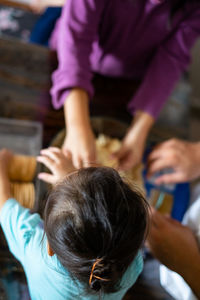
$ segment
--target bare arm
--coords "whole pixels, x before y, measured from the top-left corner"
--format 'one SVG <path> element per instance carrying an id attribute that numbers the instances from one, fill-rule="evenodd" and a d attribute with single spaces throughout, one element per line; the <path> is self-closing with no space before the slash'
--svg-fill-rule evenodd
<path id="1" fill-rule="evenodd" d="M 62 7 L 65 3 L 68 0 L 32 0 L 30 3 L 30 7 L 33 11 L 33 12 L 37 13 L 41 13 L 48 7 L 57 7 L 61 6 Z"/>
<path id="2" fill-rule="evenodd" d="M 67 133 L 63 146 L 63 148 L 69 150 L 72 156 L 72 160 L 75 167 L 79 168 L 83 166 L 87 166 L 91 163 L 95 163 L 96 156 L 95 153 L 95 142 L 93 133 L 91 128 L 89 114 L 89 103 L 88 94 L 82 89 L 76 88 L 71 91 L 66 100 L 64 105 L 65 119 L 66 123 Z"/>
<path id="3" fill-rule="evenodd" d="M 183 270 L 182 273 L 180 273 L 185 280 L 191 288 L 199 300 L 200 298 L 200 252 L 197 256 L 193 257 L 191 266 L 186 270 Z"/>
<path id="4" fill-rule="evenodd" d="M 154 123 L 154 119 L 152 116 L 145 112 L 141 111 L 137 111 L 134 116 L 133 121 L 122 143 L 122 146 L 118 153 L 115 154 L 115 156 L 119 161 L 119 168 L 125 170 L 130 168 L 138 164 L 142 159 L 142 157 L 147 137 L 149 132 L 151 128 Z"/>
<path id="5" fill-rule="evenodd" d="M 48 6 L 63 6 L 65 4 L 66 0 L 43 0 L 47 7 Z"/>
<path id="6" fill-rule="evenodd" d="M 195 237 L 193 233 L 189 228 L 174 220 L 169 217 L 161 215 L 158 211 L 152 210 L 152 217 L 150 230 L 148 238 L 148 243 L 149 247 L 154 255 L 158 259 L 165 265 L 170 269 L 176 272 L 181 275 L 191 288 L 198 298 L 200 298 L 200 250 Z"/>
<path id="7" fill-rule="evenodd" d="M 9 162 L 12 156 L 12 154 L 8 151 L 4 149 L 0 151 L 0 210 L 1 210 L 5 202 L 9 199 L 11 195 L 10 186 L 10 181 L 8 177 L 8 168 Z"/>

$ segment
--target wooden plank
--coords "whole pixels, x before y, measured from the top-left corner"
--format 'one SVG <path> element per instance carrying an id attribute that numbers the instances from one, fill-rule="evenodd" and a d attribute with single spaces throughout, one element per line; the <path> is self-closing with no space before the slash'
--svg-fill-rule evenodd
<path id="1" fill-rule="evenodd" d="M 60 129 L 64 127 L 64 118 L 62 109 L 58 111 L 54 110 L 51 103 L 51 98 L 49 92 L 51 85 L 51 75 L 57 64 L 56 59 L 56 55 L 47 48 L 35 45 L 23 43 L 17 40 L 0 39 L 0 107 L 0 117 L 14 118 L 23 120 L 40 121 L 44 127 L 44 146 L 48 145 L 53 137 Z"/>

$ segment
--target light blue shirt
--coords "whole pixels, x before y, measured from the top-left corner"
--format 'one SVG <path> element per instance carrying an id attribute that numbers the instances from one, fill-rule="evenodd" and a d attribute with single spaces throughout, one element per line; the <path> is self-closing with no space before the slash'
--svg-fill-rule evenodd
<path id="1" fill-rule="evenodd" d="M 9 246 L 10 250 L 16 258 L 20 261 L 23 266 L 25 271 L 32 300 L 83 300 L 97 300 L 99 299 L 98 295 L 86 295 L 84 285 L 79 282 L 72 279 L 69 273 L 59 262 L 56 255 L 50 257 L 47 252 L 47 240 L 45 235 L 44 237 L 43 222 L 38 214 L 31 214 L 29 210 L 23 207 L 14 199 L 9 199 L 4 205 L 1 212 L 1 224 Z M 115 300 L 122 299 L 127 290 L 133 285 L 141 272 L 143 267 L 143 260 L 141 255 L 140 252 L 124 274 L 120 284 L 121 288 L 119 291 L 111 294 L 106 294 L 102 296 L 102 300 Z"/>

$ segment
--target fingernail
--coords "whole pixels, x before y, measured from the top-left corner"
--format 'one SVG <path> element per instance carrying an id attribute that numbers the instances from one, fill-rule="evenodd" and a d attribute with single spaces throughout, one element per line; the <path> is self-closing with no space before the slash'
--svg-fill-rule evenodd
<path id="1" fill-rule="evenodd" d="M 43 156 L 37 156 L 36 159 L 37 160 L 39 161 L 42 157 Z"/>

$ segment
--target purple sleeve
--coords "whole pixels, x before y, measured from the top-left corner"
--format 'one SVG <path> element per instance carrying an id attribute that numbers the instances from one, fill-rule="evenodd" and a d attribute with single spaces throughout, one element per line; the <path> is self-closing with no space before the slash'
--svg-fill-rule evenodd
<path id="1" fill-rule="evenodd" d="M 62 12 L 62 15 L 60 20 L 59 29 L 57 33 L 57 49 L 59 65 L 57 70 L 53 74 L 52 78 L 53 82 L 53 86 L 51 92 L 53 104 L 56 109 L 60 108 L 64 103 L 68 94 L 70 89 L 74 87 L 80 87 L 87 91 L 91 98 L 93 94 L 93 90 L 91 82 L 92 74 L 89 57 L 92 50 L 92 44 L 97 34 L 100 17 L 106 0 L 67 0 Z"/>
<path id="2" fill-rule="evenodd" d="M 187 67 L 190 61 L 190 51 L 193 45 L 200 33 L 200 9 L 198 9 L 192 13 L 179 25 L 177 30 L 159 47 L 148 68 L 142 83 L 137 92 L 128 105 L 129 111 L 133 114 L 135 110 L 141 110 L 147 112 L 155 118 L 157 117 L 164 104 L 170 95 L 175 85 L 181 74 Z"/>

